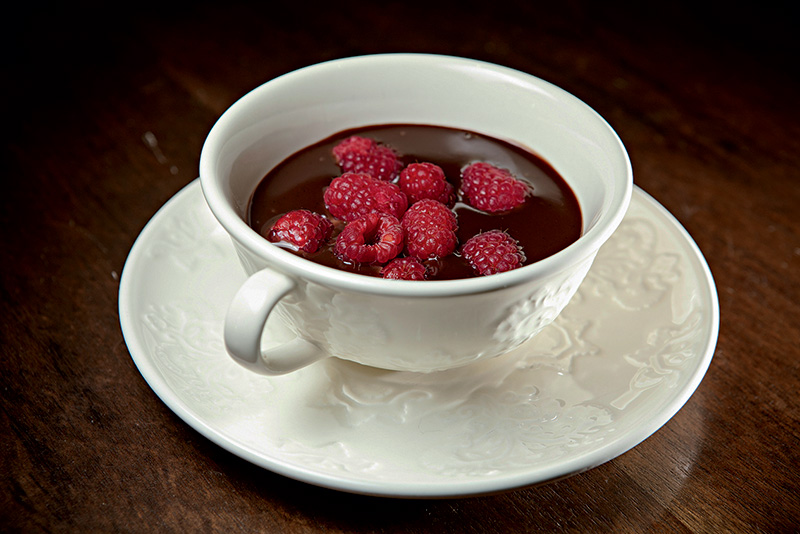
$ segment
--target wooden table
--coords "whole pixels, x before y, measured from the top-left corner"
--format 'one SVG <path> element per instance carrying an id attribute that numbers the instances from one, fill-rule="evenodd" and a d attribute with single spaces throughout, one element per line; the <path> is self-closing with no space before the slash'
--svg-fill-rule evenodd
<path id="1" fill-rule="evenodd" d="M 763 12 L 718 2 L 658 8 L 616 9 L 606 3 L 572 2 L 550 11 L 524 3 L 363 3 L 343 1 L 327 9 L 296 3 L 277 10 L 236 3 L 179 5 L 134 4 L 115 11 L 93 2 L 69 7 L 26 7 L 6 20 L 3 93 L 2 296 L 2 420 L 2 530 L 17 532 L 505 532 L 528 531 L 609 532 L 790 532 L 800 530 L 800 406 L 798 402 L 800 242 L 800 124 L 798 50 L 790 15 L 775 7 Z M 203 139 L 219 115 L 243 93 L 280 74 L 327 59 L 387 51 L 444 53 L 486 60 L 535 74 L 572 92 L 602 114 L 619 133 L 632 158 L 636 183 L 671 211 L 692 235 L 710 264 L 719 292 L 721 327 L 716 353 L 706 377 L 684 408 L 660 430 L 629 452 L 594 469 L 559 481 L 492 496 L 447 500 L 400 500 L 362 496 L 319 488 L 276 475 L 232 455 L 195 432 L 157 398 L 137 370 L 123 341 L 117 309 L 120 272 L 135 238 L 156 210 L 196 176 Z"/>

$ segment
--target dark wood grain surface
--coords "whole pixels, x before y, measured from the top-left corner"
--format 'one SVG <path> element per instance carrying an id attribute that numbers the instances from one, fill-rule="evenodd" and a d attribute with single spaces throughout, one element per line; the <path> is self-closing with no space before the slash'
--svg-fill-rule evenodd
<path id="1" fill-rule="evenodd" d="M 344 2 L 328 5 L 288 2 L 261 8 L 237 3 L 155 3 L 27 5 L 6 13 L 3 38 L 3 124 L 0 321 L 1 468 L 0 531 L 17 532 L 793 532 L 800 530 L 800 405 L 798 401 L 800 242 L 800 86 L 794 14 L 781 4 L 704 2 L 635 9 L 602 2 L 564 2 L 560 8 L 533 2 Z M 564 480 L 492 496 L 450 500 L 398 500 L 358 496 L 309 486 L 263 470 L 229 453 L 199 435 L 161 403 L 136 370 L 122 337 L 117 309 L 120 273 L 132 243 L 156 209 L 197 176 L 201 143 L 218 116 L 241 95 L 269 79 L 305 65 L 339 57 L 392 51 L 444 53 L 486 60 L 535 74 L 573 93 L 600 112 L 617 131 L 631 154 L 636 183 L 670 210 L 690 232 L 707 259 L 719 289 L 721 328 L 716 353 L 705 379 L 683 409 L 653 436 L 615 460 Z"/>

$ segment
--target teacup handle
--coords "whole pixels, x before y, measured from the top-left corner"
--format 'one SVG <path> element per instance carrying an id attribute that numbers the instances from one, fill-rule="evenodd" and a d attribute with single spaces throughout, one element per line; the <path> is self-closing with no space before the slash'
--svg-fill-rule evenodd
<path id="1" fill-rule="evenodd" d="M 288 277 L 270 269 L 263 269 L 250 276 L 238 290 L 227 311 L 224 328 L 224 341 L 228 352 L 237 363 L 254 372 L 266 375 L 277 375 L 289 373 L 328 356 L 325 352 L 314 344 L 298 337 L 279 346 L 261 351 L 261 338 L 269 315 L 278 301 L 295 288 L 295 282 Z"/>

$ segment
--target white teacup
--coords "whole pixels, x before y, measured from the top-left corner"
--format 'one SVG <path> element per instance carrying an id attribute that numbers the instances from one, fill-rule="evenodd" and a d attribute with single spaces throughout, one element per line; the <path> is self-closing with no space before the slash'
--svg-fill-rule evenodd
<path id="1" fill-rule="evenodd" d="M 624 217 L 632 192 L 632 171 L 625 148 L 611 127 L 594 111 L 572 95 L 536 77 L 493 64 L 453 57 L 411 54 L 388 54 L 342 59 L 307 67 L 267 82 L 234 103 L 211 129 L 200 156 L 200 177 L 205 198 L 218 221 L 229 234 L 249 278 L 235 296 L 227 313 L 224 336 L 229 353 L 241 364 L 263 374 L 284 374 L 329 356 L 386 369 L 427 372 L 456 367 L 507 352 L 529 339 L 557 317 L 584 279 L 600 246 L 610 237 Z M 357 127 L 393 123 L 438 125 L 470 130 L 515 143 L 540 155 L 564 177 L 579 200 L 584 222 L 583 235 L 574 244 L 548 258 L 513 271 L 477 278 L 442 281 L 409 281 L 387 280 L 342 271 L 310 262 L 268 242 L 245 223 L 250 196 L 265 174 L 289 155 L 335 133 Z M 269 315 L 278 313 L 297 338 L 263 351 L 262 336 Z"/>

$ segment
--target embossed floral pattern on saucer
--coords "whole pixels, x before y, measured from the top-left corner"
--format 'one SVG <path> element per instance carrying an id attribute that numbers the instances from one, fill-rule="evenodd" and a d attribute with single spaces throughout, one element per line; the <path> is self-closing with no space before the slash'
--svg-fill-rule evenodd
<path id="1" fill-rule="evenodd" d="M 715 346 L 719 319 L 717 297 L 707 265 L 689 236 L 662 207 L 637 188 L 623 224 L 601 251 L 575 297 L 556 321 L 533 339 L 506 355 L 457 369 L 428 374 L 383 371 L 332 358 L 289 375 L 269 378 L 252 374 L 236 365 L 225 353 L 221 340 L 223 318 L 227 303 L 244 278 L 228 239 L 206 208 L 198 182 L 191 183 L 153 217 L 132 249 L 120 285 L 120 316 L 126 343 L 142 375 L 161 399 L 187 423 L 219 445 L 256 464 L 299 480 L 346 491 L 389 496 L 455 496 L 493 492 L 538 483 L 585 470 L 618 456 L 656 431 L 680 409 L 697 387 L 710 362 Z M 288 335 L 277 319 L 270 321 L 268 338 L 280 342 Z"/>

